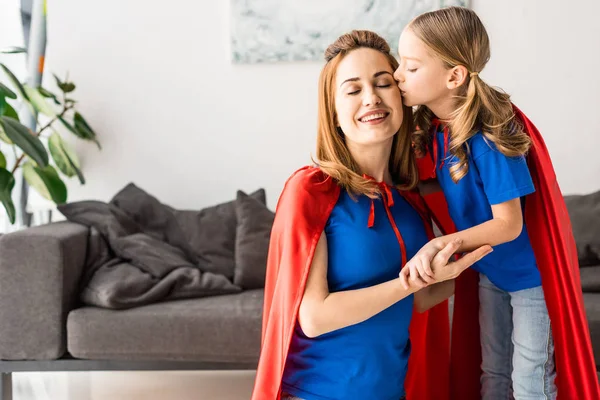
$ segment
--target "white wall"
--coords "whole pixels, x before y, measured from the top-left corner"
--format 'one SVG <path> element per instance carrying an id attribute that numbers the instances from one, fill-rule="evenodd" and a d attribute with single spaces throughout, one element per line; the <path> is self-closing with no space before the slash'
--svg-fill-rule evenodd
<path id="1" fill-rule="evenodd" d="M 501 87 L 513 96 L 513 100 L 535 123 L 544 137 L 553 160 L 560 186 L 564 193 L 584 193 L 600 189 L 600 169 L 598 119 L 600 112 L 600 27 L 597 17 L 600 13 L 600 0 L 575 0 L 568 2 L 556 0 L 505 0 L 501 1 L 485 0 L 473 0 L 473 7 L 485 23 L 491 38 L 492 58 L 482 77 L 491 84 Z"/>
<path id="2" fill-rule="evenodd" d="M 229 50 L 229 8 L 227 0 L 197 1 L 173 0 L 162 2 L 106 0 L 101 2 L 63 0 L 49 3 L 47 71 L 63 75 L 67 70 L 78 86 L 75 96 L 80 102 L 81 111 L 97 131 L 104 148 L 100 153 L 92 144 L 77 143 L 88 184 L 81 187 L 74 180 L 70 186 L 70 201 L 85 198 L 108 199 L 127 182 L 133 181 L 166 202 L 178 207 L 197 208 L 233 198 L 237 189 L 252 190 L 261 186 L 267 189 L 269 205 L 272 209 L 287 176 L 297 167 L 309 163 L 314 147 L 316 120 L 316 86 L 321 63 L 297 63 L 270 65 L 231 65 Z M 566 193 L 587 192 L 600 189 L 600 157 L 596 156 L 600 142 L 597 126 L 600 85 L 600 27 L 595 20 L 600 11 L 598 0 L 574 0 L 568 3 L 556 0 L 473 0 L 473 6 L 487 26 L 492 42 L 492 60 L 481 76 L 490 83 L 504 88 L 541 129 L 551 153 L 562 189 Z"/>
<path id="3" fill-rule="evenodd" d="M 316 135 L 316 89 L 320 63 L 240 66 L 230 63 L 229 40 L 228 1 L 182 1 L 157 2 L 108 0 L 99 2 L 64 1 L 52 3 L 50 10 L 47 70 L 62 73 L 67 70 L 78 86 L 76 93 L 82 111 L 98 132 L 104 148 L 100 153 L 93 145 L 79 145 L 88 182 L 86 186 L 71 185 L 71 200 L 87 197 L 107 199 L 126 183 L 133 181 L 166 202 L 179 207 L 195 208 L 234 198 L 237 189 L 252 190 L 263 186 L 267 190 L 269 205 L 273 207 L 285 180 L 294 169 L 309 162 Z"/>

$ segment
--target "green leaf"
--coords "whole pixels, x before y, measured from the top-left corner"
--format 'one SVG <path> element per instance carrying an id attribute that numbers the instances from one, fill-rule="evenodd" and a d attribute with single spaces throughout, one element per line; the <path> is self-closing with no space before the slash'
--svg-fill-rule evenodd
<path id="1" fill-rule="evenodd" d="M 50 137 L 48 143 L 50 153 L 57 166 L 62 173 L 69 177 L 77 175 L 81 184 L 85 184 L 85 178 L 81 172 L 78 158 L 76 154 L 57 132 L 54 132 Z"/>
<path id="2" fill-rule="evenodd" d="M 66 186 L 59 176 L 55 169 L 50 165 L 43 168 L 36 166 L 32 162 L 27 162 L 22 167 L 24 177 L 28 184 L 40 193 L 44 197 L 58 204 L 62 204 L 66 202 L 67 198 L 67 190 Z"/>
<path id="3" fill-rule="evenodd" d="M 66 82 L 61 88 L 65 93 L 69 93 L 74 91 L 76 87 L 75 84 L 74 84 L 70 82 Z"/>
<path id="4" fill-rule="evenodd" d="M 61 87 L 59 86 L 63 85 L 63 83 L 60 79 L 56 74 L 53 74 L 54 77 L 56 81 L 57 85 L 57 86 Z"/>
<path id="5" fill-rule="evenodd" d="M 76 112 L 75 111 L 74 118 L 74 125 L 76 130 L 80 132 L 80 133 L 84 138 L 89 139 L 95 138 L 95 134 L 89 125 L 80 113 Z"/>
<path id="6" fill-rule="evenodd" d="M 27 95 L 23 86 L 12 72 L 4 64 L 0 63 L 0 68 L 2 68 L 9 79 L 24 99 L 28 100 L 28 99 Z"/>
<path id="7" fill-rule="evenodd" d="M 71 82 L 63 82 L 54 74 L 55 79 L 57 83 L 57 86 L 65 93 L 69 93 L 75 90 L 76 86 Z"/>
<path id="8" fill-rule="evenodd" d="M 59 116 L 59 119 L 63 124 L 68 129 L 74 134 L 78 137 L 85 140 L 90 140 L 95 142 L 99 149 L 101 149 L 101 145 L 96 138 L 96 135 L 93 131 L 89 126 L 83 117 L 77 111 L 74 116 L 75 127 L 63 118 Z"/>
<path id="9" fill-rule="evenodd" d="M 58 118 L 65 127 L 74 134 L 79 137 L 79 134 L 76 130 L 72 124 L 71 124 L 62 117 L 60 116 L 58 116 Z"/>
<path id="10" fill-rule="evenodd" d="M 99 149 L 101 149 L 101 145 L 96 138 L 96 134 L 95 133 L 80 113 L 75 112 L 74 117 L 74 124 L 75 128 L 79 133 L 79 137 L 80 137 L 86 140 L 90 140 L 96 143 Z"/>
<path id="11" fill-rule="evenodd" d="M 0 124 L 2 126 L 7 137 L 15 144 L 28 156 L 36 162 L 41 167 L 46 167 L 48 164 L 48 155 L 40 139 L 33 135 L 30 130 L 15 120 L 6 116 L 2 116 L 0 119 Z"/>
<path id="12" fill-rule="evenodd" d="M 0 168 L 6 168 L 7 163 L 4 155 L 0 150 Z"/>
<path id="13" fill-rule="evenodd" d="M 24 88 L 28 96 L 29 101 L 36 111 L 47 116 L 52 117 L 56 116 L 56 113 L 40 93 L 39 91 L 24 84 Z"/>
<path id="14" fill-rule="evenodd" d="M 61 104 L 56 95 L 51 92 L 40 86 L 37 88 L 40 94 L 44 97 L 53 99 L 54 103 L 58 105 L 60 105 Z"/>
<path id="15" fill-rule="evenodd" d="M 7 103 L 5 98 L 0 97 L 0 116 L 5 116 L 13 118 L 18 121 L 18 116 L 15 110 Z M 2 124 L 0 124 L 0 140 L 8 144 L 14 144 L 8 137 L 4 131 Z"/>
<path id="16" fill-rule="evenodd" d="M 0 82 L 0 97 L 7 97 L 12 99 L 16 99 L 17 97 L 17 95 L 9 88 Z"/>
<path id="17" fill-rule="evenodd" d="M 7 54 L 27 53 L 27 51 L 25 48 L 14 46 L 8 46 L 10 47 L 5 47 L 1 49 L 0 48 L 0 53 Z"/>
<path id="18" fill-rule="evenodd" d="M 15 119 L 15 120 L 19 121 L 19 117 L 17 112 L 16 111 L 9 103 L 5 102 L 3 106 L 1 113 L 0 111 L 0 116 L 4 115 L 4 116 Z"/>
<path id="19" fill-rule="evenodd" d="M 0 140 L 10 145 L 14 144 L 6 134 L 5 132 L 2 124 L 0 124 Z"/>
<path id="20" fill-rule="evenodd" d="M 15 184 L 15 180 L 13 175 L 7 170 L 3 168 L 0 168 L 0 199 L 5 209 L 11 223 L 14 224 L 16 216 L 15 206 L 12 200 L 12 191 Z"/>
<path id="21" fill-rule="evenodd" d="M 0 97 L 0 116 L 4 116 L 12 118 L 19 121 L 19 117 L 16 111 L 7 101 L 6 103 L 6 98 Z M 1 123 L 0 125 L 0 140 L 8 144 L 12 145 L 13 143 L 8 137 L 4 131 Z"/>

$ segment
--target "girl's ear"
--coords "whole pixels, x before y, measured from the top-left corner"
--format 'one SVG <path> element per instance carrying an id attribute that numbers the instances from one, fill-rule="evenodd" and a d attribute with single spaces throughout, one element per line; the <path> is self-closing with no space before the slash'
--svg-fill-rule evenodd
<path id="1" fill-rule="evenodd" d="M 447 88 L 451 90 L 461 87 L 466 81 L 469 73 L 466 67 L 461 65 L 458 65 L 449 70 L 449 73 L 447 83 Z"/>

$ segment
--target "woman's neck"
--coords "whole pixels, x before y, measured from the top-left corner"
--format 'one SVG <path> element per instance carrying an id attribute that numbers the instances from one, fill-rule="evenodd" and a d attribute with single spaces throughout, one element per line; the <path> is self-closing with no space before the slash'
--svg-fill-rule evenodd
<path id="1" fill-rule="evenodd" d="M 370 176 L 378 182 L 384 182 L 389 184 L 393 184 L 393 180 L 389 168 L 389 163 L 391 150 L 393 139 L 390 139 L 389 143 L 378 144 L 374 145 L 361 145 L 350 142 L 347 143 L 350 152 L 354 160 L 357 164 L 361 173 Z"/>

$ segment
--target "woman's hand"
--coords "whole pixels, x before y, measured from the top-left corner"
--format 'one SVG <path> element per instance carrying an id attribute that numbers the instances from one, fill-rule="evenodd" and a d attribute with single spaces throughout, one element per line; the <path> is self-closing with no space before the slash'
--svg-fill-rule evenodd
<path id="1" fill-rule="evenodd" d="M 424 287 L 431 284 L 457 278 L 466 268 L 468 268 L 485 256 L 493 251 L 492 247 L 488 245 L 482 246 L 466 254 L 456 262 L 449 262 L 450 259 L 460 247 L 462 242 L 460 239 L 455 239 L 439 250 L 431 256 L 435 249 L 439 247 L 439 242 L 431 241 L 420 250 L 405 266 L 400 273 L 400 282 L 404 288 L 408 288 L 409 286 Z M 426 266 L 419 262 L 429 258 L 430 260 Z M 419 267 L 423 270 L 427 280 L 421 275 Z M 418 261 L 412 261 L 419 255 Z"/>

